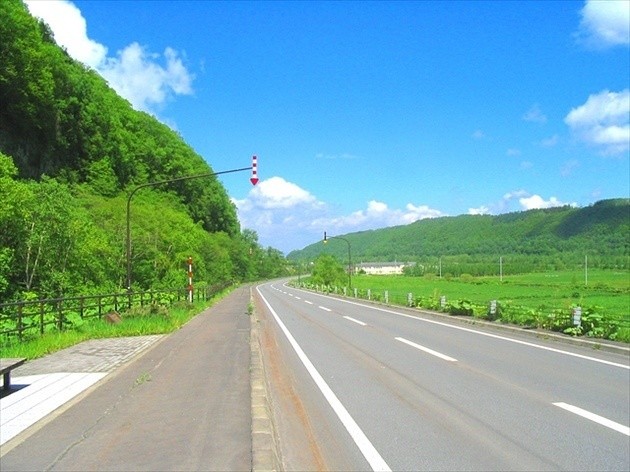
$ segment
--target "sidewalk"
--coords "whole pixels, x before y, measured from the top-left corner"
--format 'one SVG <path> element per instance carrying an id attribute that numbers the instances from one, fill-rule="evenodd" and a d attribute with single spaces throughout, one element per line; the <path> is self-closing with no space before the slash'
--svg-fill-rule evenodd
<path id="1" fill-rule="evenodd" d="M 90 340 L 25 364 L 13 371 L 12 393 L 0 400 L 0 454 L 4 453 L 2 446 L 22 432 L 65 404 L 103 378 L 117 367 L 141 352 L 162 337 L 157 335 L 134 337 Z"/>
<path id="2" fill-rule="evenodd" d="M 250 288 L 238 288 L 228 296 L 192 320 L 180 330 L 166 336 L 149 336 L 89 341 L 24 365 L 13 372 L 13 387 L 23 387 L 0 400 L 1 429 L 0 470 L 252 470 L 252 401 L 250 383 L 250 317 L 247 313 Z"/>

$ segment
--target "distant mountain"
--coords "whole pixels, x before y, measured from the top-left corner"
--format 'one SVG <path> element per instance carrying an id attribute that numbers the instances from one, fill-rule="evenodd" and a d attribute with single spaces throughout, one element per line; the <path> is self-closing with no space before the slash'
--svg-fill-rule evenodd
<path id="1" fill-rule="evenodd" d="M 563 262 L 583 260 L 587 254 L 594 263 L 603 266 L 627 267 L 630 253 L 630 199 L 622 198 L 601 201 L 584 208 L 564 207 L 531 210 L 494 216 L 486 215 L 465 215 L 421 220 L 405 226 L 400 226 L 340 235 L 350 243 L 353 262 L 368 261 L 413 261 L 444 257 L 464 257 L 468 260 L 481 261 L 508 255 L 524 256 L 540 265 L 557 264 Z M 312 260 L 322 253 L 331 254 L 347 262 L 348 247 L 344 241 L 331 240 L 325 245 L 321 242 L 310 245 L 301 250 L 291 252 L 287 258 L 294 260 Z"/>

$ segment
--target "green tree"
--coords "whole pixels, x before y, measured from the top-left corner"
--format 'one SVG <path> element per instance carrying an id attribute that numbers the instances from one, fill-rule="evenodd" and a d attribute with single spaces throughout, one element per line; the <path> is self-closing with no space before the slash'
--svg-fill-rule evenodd
<path id="1" fill-rule="evenodd" d="M 328 286 L 339 285 L 344 285 L 347 278 L 347 276 L 341 263 L 334 257 L 330 255 L 322 254 L 314 262 L 312 273 L 312 279 L 314 283 Z"/>

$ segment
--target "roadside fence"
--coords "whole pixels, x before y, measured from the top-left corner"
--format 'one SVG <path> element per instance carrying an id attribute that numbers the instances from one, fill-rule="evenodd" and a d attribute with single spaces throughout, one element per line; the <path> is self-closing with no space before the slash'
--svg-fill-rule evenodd
<path id="1" fill-rule="evenodd" d="M 53 330 L 61 331 L 70 327 L 76 319 L 102 318 L 108 314 L 121 312 L 124 317 L 124 312 L 134 307 L 156 304 L 166 306 L 179 302 L 189 302 L 189 289 L 185 287 L 180 289 L 140 291 L 95 295 L 57 298 L 0 303 L 0 340 L 5 341 L 12 338 L 22 341 L 26 337 L 30 337 L 34 335 L 42 335 L 46 332 Z M 208 300 L 222 290 L 228 287 L 229 283 L 224 283 L 195 288 L 194 295 L 194 301 Z"/>

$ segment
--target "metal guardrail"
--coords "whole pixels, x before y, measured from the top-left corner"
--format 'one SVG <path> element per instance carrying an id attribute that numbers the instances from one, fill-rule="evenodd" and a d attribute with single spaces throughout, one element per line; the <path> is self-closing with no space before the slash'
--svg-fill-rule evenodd
<path id="1" fill-rule="evenodd" d="M 123 312 L 133 307 L 149 305 L 154 303 L 167 306 L 177 302 L 188 300 L 189 293 L 187 288 L 166 290 L 158 290 L 57 298 L 0 303 L 0 340 L 5 341 L 9 338 L 16 337 L 21 342 L 26 336 L 41 335 L 48 331 L 54 330 L 61 331 L 72 326 L 77 317 L 83 320 L 91 318 L 101 318 L 112 312 Z M 230 284 L 218 284 L 210 286 L 194 288 L 194 301 L 208 300 Z"/>

